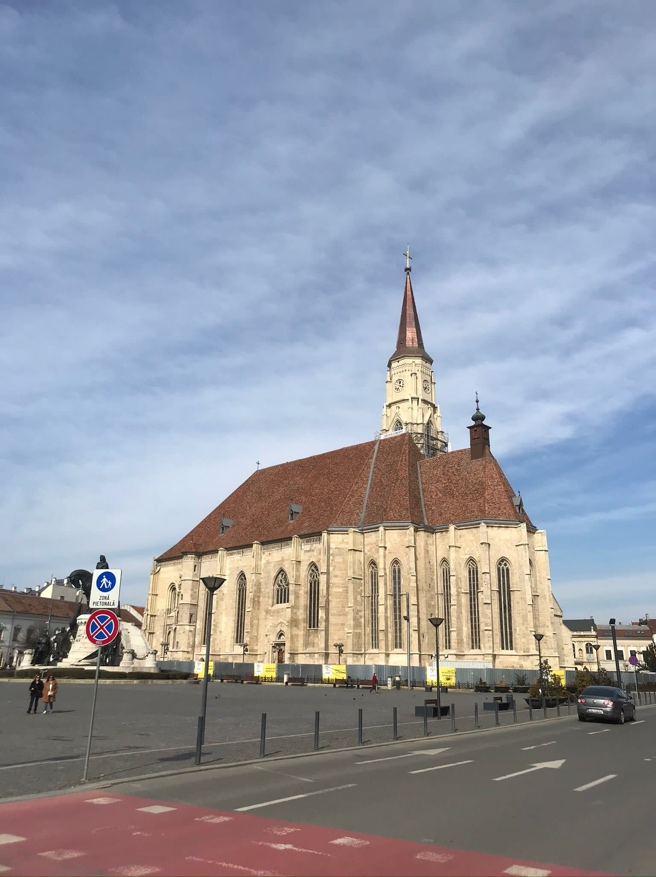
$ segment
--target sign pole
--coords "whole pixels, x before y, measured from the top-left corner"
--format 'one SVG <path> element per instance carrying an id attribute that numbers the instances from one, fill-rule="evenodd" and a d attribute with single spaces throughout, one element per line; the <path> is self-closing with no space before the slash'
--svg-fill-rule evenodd
<path id="1" fill-rule="evenodd" d="M 97 697 L 98 686 L 101 655 L 101 648 L 99 645 L 96 664 L 94 690 L 89 730 L 83 776 L 83 781 L 87 781 L 93 730 Z"/>

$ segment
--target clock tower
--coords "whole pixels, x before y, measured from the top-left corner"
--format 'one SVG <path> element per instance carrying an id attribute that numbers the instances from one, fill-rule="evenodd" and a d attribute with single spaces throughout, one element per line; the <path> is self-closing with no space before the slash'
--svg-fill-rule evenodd
<path id="1" fill-rule="evenodd" d="M 383 407 L 381 436 L 400 431 L 405 431 L 410 433 L 424 456 L 431 457 L 448 450 L 448 438 L 442 430 L 440 409 L 435 400 L 435 384 L 432 366 L 432 359 L 425 350 L 410 277 L 411 272 L 409 246 L 406 252 L 406 280 L 396 348 L 388 363 L 385 403 Z"/>

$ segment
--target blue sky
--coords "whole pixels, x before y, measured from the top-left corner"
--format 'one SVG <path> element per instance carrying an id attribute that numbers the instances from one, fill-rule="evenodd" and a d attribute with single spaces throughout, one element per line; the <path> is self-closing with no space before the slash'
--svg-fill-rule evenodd
<path id="1" fill-rule="evenodd" d="M 34 2 L 0 5 L 0 364 L 0 583 L 23 588 L 95 563 L 99 552 L 124 570 L 123 601 L 144 603 L 151 560 L 181 537 L 255 469 L 370 439 L 379 428 L 387 360 L 394 348 L 403 288 L 403 252 L 410 241 L 415 293 L 427 350 L 432 354 L 444 424 L 454 448 L 466 446 L 475 390 L 492 429 L 492 448 L 536 525 L 547 529 L 554 591 L 568 617 L 633 619 L 656 610 L 655 485 L 656 304 L 654 300 L 656 8 L 652 3 L 344 2 Z"/>

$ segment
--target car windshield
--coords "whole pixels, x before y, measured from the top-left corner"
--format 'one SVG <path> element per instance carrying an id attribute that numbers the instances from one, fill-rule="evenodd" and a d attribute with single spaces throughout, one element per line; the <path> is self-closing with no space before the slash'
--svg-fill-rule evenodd
<path id="1" fill-rule="evenodd" d="M 616 697 L 619 693 L 616 688 L 597 686 L 593 686 L 585 689 L 581 694 L 589 696 L 612 697 Z"/>

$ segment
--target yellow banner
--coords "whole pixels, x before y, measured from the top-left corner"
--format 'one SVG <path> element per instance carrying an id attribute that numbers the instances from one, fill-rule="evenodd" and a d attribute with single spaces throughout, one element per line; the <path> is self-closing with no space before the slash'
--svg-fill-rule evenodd
<path id="1" fill-rule="evenodd" d="M 456 681 L 456 672 L 455 668 L 445 667 L 440 667 L 440 686 L 455 687 Z"/>
<path id="2" fill-rule="evenodd" d="M 560 680 L 561 684 L 565 687 L 566 679 L 566 674 L 564 670 L 551 670 L 551 675 L 552 679 L 556 679 Z"/>
<path id="3" fill-rule="evenodd" d="M 199 677 L 205 677 L 205 661 L 196 661 L 194 667 L 194 674 Z M 210 661 L 208 665 L 208 673 L 210 677 L 213 677 L 214 671 L 214 661 Z"/>
<path id="4" fill-rule="evenodd" d="M 346 665 L 338 664 L 340 665 L 329 665 L 323 664 L 322 675 L 323 680 L 328 680 L 332 681 L 339 680 L 346 680 L 347 676 L 346 669 Z"/>
<path id="5" fill-rule="evenodd" d="M 277 672 L 277 665 L 274 663 L 263 663 L 261 676 L 264 678 L 268 678 L 275 679 Z"/>

